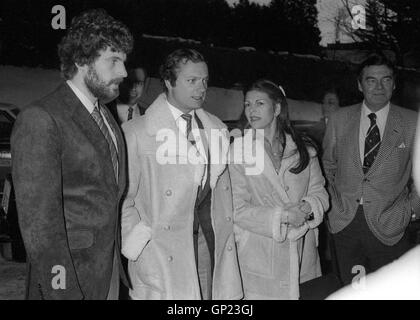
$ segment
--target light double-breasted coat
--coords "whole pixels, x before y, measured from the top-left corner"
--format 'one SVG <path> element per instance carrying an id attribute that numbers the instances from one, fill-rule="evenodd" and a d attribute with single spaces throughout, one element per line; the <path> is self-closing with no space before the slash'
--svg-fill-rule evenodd
<path id="1" fill-rule="evenodd" d="M 246 138 L 236 138 L 231 147 L 230 157 L 231 163 L 229 167 L 232 180 L 235 231 L 241 274 L 243 281 L 245 299 L 299 299 L 299 284 L 317 277 L 321 275 L 319 257 L 317 249 L 318 239 L 318 232 L 317 227 L 322 221 L 324 212 L 328 207 L 328 195 L 324 187 L 324 180 L 314 148 L 308 148 L 310 155 L 310 161 L 307 167 L 297 175 L 288 171 L 299 163 L 299 155 L 296 146 L 290 136 L 286 134 L 286 144 L 280 168 L 277 174 L 270 158 L 265 150 L 263 160 L 253 163 L 247 160 L 253 158 L 245 155 L 251 148 L 244 148 L 242 164 L 235 153 L 240 149 Z M 308 222 L 299 228 L 294 228 L 280 222 L 288 207 L 301 201 L 306 200 L 311 206 L 314 216 L 314 220 Z M 253 166 L 261 173 L 252 175 L 246 173 L 246 169 Z M 255 139 L 252 144 L 259 144 L 264 149 L 263 140 Z"/>
<path id="2" fill-rule="evenodd" d="M 195 154 L 195 149 L 179 131 L 168 105 L 165 93 L 161 94 L 148 109 L 145 115 L 124 124 L 123 129 L 126 138 L 128 153 L 129 187 L 122 209 L 122 252 L 129 260 L 129 273 L 133 288 L 130 292 L 132 299 L 200 299 L 200 291 L 194 252 L 193 235 L 194 208 L 196 201 L 198 189 L 201 183 L 205 168 L 205 164 L 197 164 L 188 157 Z M 230 178 L 227 168 L 228 140 L 225 134 L 217 148 L 208 148 L 212 161 L 209 178 L 212 191 L 211 206 L 211 217 L 215 238 L 215 253 L 212 293 L 212 299 L 240 299 L 243 295 L 233 231 L 233 210 Z M 195 113 L 203 124 L 205 133 L 210 137 L 212 128 L 218 132 L 225 127 L 221 120 L 199 108 Z"/>

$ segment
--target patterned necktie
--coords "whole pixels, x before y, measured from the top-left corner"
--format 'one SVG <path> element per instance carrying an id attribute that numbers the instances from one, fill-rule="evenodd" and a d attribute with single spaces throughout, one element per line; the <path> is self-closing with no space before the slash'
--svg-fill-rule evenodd
<path id="1" fill-rule="evenodd" d="M 91 115 L 97 124 L 99 128 L 106 140 L 108 144 L 110 153 L 116 181 L 118 181 L 118 155 L 116 147 L 113 141 L 109 131 L 99 110 L 98 106 L 96 106 L 91 114 Z"/>
<path id="2" fill-rule="evenodd" d="M 187 123 L 186 136 L 189 142 L 193 145 L 197 144 L 193 136 L 191 130 L 192 132 L 192 115 L 190 114 L 182 114 L 181 116 Z"/>
<path id="3" fill-rule="evenodd" d="M 363 170 L 366 174 L 373 163 L 378 153 L 380 146 L 381 142 L 379 129 L 376 122 L 376 114 L 371 112 L 368 116 L 371 122 L 371 124 L 368 130 L 365 141 L 364 159 L 363 166 Z"/>
<path id="4" fill-rule="evenodd" d="M 132 106 L 131 105 L 128 109 L 128 114 L 127 121 L 131 120 L 133 116 L 133 112 L 134 110 Z"/>

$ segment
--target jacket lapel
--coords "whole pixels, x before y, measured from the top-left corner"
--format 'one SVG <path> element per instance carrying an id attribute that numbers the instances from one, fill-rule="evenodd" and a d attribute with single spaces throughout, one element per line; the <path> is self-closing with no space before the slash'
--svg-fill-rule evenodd
<path id="1" fill-rule="evenodd" d="M 345 122 L 347 126 L 346 130 L 344 132 L 348 133 L 347 138 L 348 140 L 344 139 L 345 143 L 349 146 L 350 150 L 350 154 L 352 158 L 354 166 L 359 172 L 359 173 L 363 175 L 363 169 L 361 160 L 360 149 L 360 141 L 359 137 L 360 133 L 360 127 L 361 109 L 362 105 L 360 103 L 356 108 L 355 112 L 349 112 L 348 117 Z"/>
<path id="2" fill-rule="evenodd" d="M 381 143 L 379 151 L 377 156 L 371 167 L 367 173 L 368 176 L 373 173 L 390 154 L 398 142 L 402 132 L 402 127 L 401 125 L 402 121 L 401 116 L 392 104 L 391 104 L 385 127 L 384 134 L 383 138 L 381 139 Z"/>
<path id="3" fill-rule="evenodd" d="M 196 150 L 188 141 L 184 135 L 180 133 L 172 114 L 167 104 L 166 94 L 162 93 L 146 111 L 146 131 L 151 136 L 155 136 L 164 129 L 176 134 L 176 138 L 177 144 L 174 149 L 175 153 L 170 156 L 179 156 L 188 158 L 189 155 L 195 154 Z M 211 163 L 210 174 L 210 185 L 213 190 L 215 186 L 218 178 L 226 168 L 229 145 L 229 140 L 226 133 L 221 137 L 221 143 L 214 144 L 219 148 L 213 148 L 211 141 L 212 136 L 211 129 L 225 129 L 223 126 L 211 120 L 207 114 L 203 109 L 198 109 L 194 111 L 202 123 L 209 147 Z M 200 184 L 204 173 L 205 165 L 195 165 L 195 183 Z M 195 152 L 189 150 L 193 148 Z"/>
<path id="4" fill-rule="evenodd" d="M 109 151 L 109 147 L 107 142 L 95 121 L 81 102 L 67 84 L 63 84 L 60 89 L 62 92 L 64 102 L 67 104 L 73 120 L 91 143 L 100 156 L 101 159 L 106 159 L 102 163 L 107 172 L 114 172 L 111 157 Z M 117 185 L 115 181 L 115 175 L 108 174 L 110 175 L 105 175 L 108 184 L 112 185 L 117 189 Z"/>
<path id="5" fill-rule="evenodd" d="M 116 138 L 118 150 L 118 180 L 119 196 L 122 195 L 125 188 L 126 178 L 125 172 L 126 162 L 125 164 L 126 158 L 126 152 L 125 143 L 119 126 L 109 110 L 106 105 L 102 104 L 102 110 L 107 114 L 107 118 L 108 122 L 111 127 L 114 134 Z M 109 153 L 110 160 L 111 158 Z"/>

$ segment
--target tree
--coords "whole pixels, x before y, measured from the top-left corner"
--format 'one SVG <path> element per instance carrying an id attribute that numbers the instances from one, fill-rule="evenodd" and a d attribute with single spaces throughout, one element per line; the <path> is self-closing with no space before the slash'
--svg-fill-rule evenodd
<path id="1" fill-rule="evenodd" d="M 343 30 L 357 42 L 362 42 L 369 45 L 375 51 L 391 50 L 395 53 L 397 63 L 402 64 L 404 55 L 414 49 L 420 49 L 420 2 L 417 0 L 401 0 L 397 1 L 387 0 L 367 0 L 365 5 L 366 17 L 366 28 L 353 29 L 349 23 L 341 23 Z M 349 0 L 341 0 L 350 17 L 352 16 L 351 10 L 352 6 Z"/>

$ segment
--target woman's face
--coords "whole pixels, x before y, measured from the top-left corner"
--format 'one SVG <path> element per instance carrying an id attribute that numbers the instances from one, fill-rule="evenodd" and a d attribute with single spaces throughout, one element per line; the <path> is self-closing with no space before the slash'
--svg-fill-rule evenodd
<path id="1" fill-rule="evenodd" d="M 251 90 L 246 93 L 244 104 L 245 114 L 249 123 L 253 129 L 263 129 L 270 128 L 273 122 L 280 113 L 281 108 L 280 103 L 276 103 L 269 97 L 267 93 L 261 91 Z"/>

